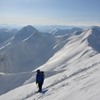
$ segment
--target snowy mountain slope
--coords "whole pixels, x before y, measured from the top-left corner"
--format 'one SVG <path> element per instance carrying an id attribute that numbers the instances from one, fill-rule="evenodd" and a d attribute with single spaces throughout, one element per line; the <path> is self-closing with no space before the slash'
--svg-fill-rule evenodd
<path id="1" fill-rule="evenodd" d="M 28 72 L 27 73 L 23 73 L 11 74 L 4 74 L 0 73 L 0 95 L 5 93 L 6 92 L 7 92 L 19 86 L 23 85 L 24 82 L 28 79 L 34 74 L 36 73 Z"/>
<path id="2" fill-rule="evenodd" d="M 8 29 L 0 29 L 0 43 L 1 43 L 5 41 L 9 38 L 10 38 L 12 34 L 10 32 Z"/>
<path id="3" fill-rule="evenodd" d="M 80 61 L 84 59 L 86 59 L 87 56 L 92 56 L 96 54 L 96 52 L 97 52 L 99 51 L 94 51 L 94 48 L 91 46 L 94 44 L 90 43 L 89 38 L 92 42 L 93 38 L 91 38 L 91 35 L 95 33 L 90 29 L 85 31 L 79 35 L 73 35 L 69 38 L 68 39 L 68 43 L 61 49 L 57 52 L 56 52 L 54 56 L 50 59 L 49 60 L 47 63 L 42 66 L 44 71 L 46 68 L 43 66 L 48 66 L 49 66 L 49 65 L 50 63 L 50 69 L 49 68 L 49 67 L 48 67 L 47 70 L 52 70 L 53 68 L 53 70 L 55 69 L 56 71 L 56 66 L 58 70 L 61 66 L 69 65 L 69 64 L 74 62 L 72 61 L 79 59 Z M 95 45 L 95 46 L 98 45 L 98 44 L 100 40 L 96 42 L 98 43 L 96 44 Z M 99 32 L 98 34 L 100 35 Z"/>
<path id="4" fill-rule="evenodd" d="M 9 30 L 5 28 L 1 28 L 3 29 L 0 29 L 0 47 L 1 45 L 1 44 L 15 35 L 18 30 L 16 29 Z"/>
<path id="5" fill-rule="evenodd" d="M 99 75 L 100 71 L 99 65 L 100 67 L 100 62 L 98 58 L 99 56 L 100 58 L 100 54 L 97 55 L 91 58 L 93 59 L 88 60 L 84 60 L 83 65 L 85 61 L 89 62 L 88 63 L 87 66 L 88 68 L 90 63 L 91 64 L 90 68 L 85 69 L 74 72 L 74 69 L 73 69 L 71 74 L 71 71 L 69 76 L 68 73 L 69 72 L 66 68 L 64 72 L 63 72 L 46 79 L 43 87 L 45 92 L 44 94 L 38 93 L 36 95 L 35 91 L 37 90 L 35 83 L 33 83 L 26 85 L 22 86 L 7 93 L 1 96 L 0 97 L 1 100 L 8 100 L 6 99 L 13 100 L 48 100 L 46 99 L 50 100 L 54 98 L 56 99 L 54 100 L 66 100 L 67 97 L 67 100 L 78 100 L 80 97 L 80 100 L 99 100 L 100 96 L 100 88 L 99 90 L 100 84 L 100 79 Z M 77 65 L 72 65 L 74 66 L 78 65 L 76 64 Z M 96 63 L 95 64 L 95 65 L 92 64 Z M 94 62 L 92 61 L 93 60 L 94 60 Z"/>
<path id="6" fill-rule="evenodd" d="M 51 39 L 40 35 L 38 37 L 37 33 L 36 35 L 32 35 L 28 40 L 24 41 L 9 49 L 10 50 L 6 52 L 7 59 L 9 57 L 10 57 L 7 61 L 7 65 L 10 65 L 7 67 L 12 66 L 14 67 L 10 69 L 12 70 L 10 71 L 9 69 L 6 71 L 10 72 L 14 72 L 29 71 L 36 68 L 38 66 L 46 62 L 49 58 L 50 57 L 54 54 L 53 53 L 52 49 L 54 45 L 54 41 L 53 43 L 54 40 L 51 41 Z M 13 58 L 13 62 L 12 64 L 12 60 Z M 17 52 L 16 50 L 17 48 Z M 44 59 L 43 57 L 44 55 Z M 15 54 L 17 55 L 14 55 Z M 16 68 L 18 69 L 15 69 Z"/>
<path id="7" fill-rule="evenodd" d="M 0 54 L 1 54 L 7 50 L 10 46 L 13 39 L 15 35 L 18 31 L 18 29 L 14 29 L 10 30 L 3 28 L 4 29 L 0 29 Z"/>
<path id="8" fill-rule="evenodd" d="M 35 83 L 30 83 L 33 82 L 34 82 L 35 74 L 33 69 L 33 74 L 27 78 L 25 79 L 23 84 L 27 84 L 11 91 L 5 94 L 0 96 L 0 99 L 3 100 L 47 100 L 47 99 L 50 100 L 54 98 L 56 99 L 54 100 L 66 100 L 66 98 L 69 100 L 78 100 L 80 97 L 80 100 L 99 100 L 100 96 L 99 97 L 100 89 L 99 90 L 100 83 L 100 79 L 99 75 L 100 67 L 99 69 L 100 63 L 100 59 L 99 61 L 100 56 L 98 48 L 100 42 L 99 38 L 100 34 L 99 35 L 100 31 L 95 27 L 95 28 L 91 28 L 87 30 L 86 29 L 83 33 L 77 34 L 73 34 L 69 37 L 68 37 L 63 41 L 62 41 L 55 45 L 52 49 L 56 50 L 56 51 L 45 64 L 37 68 L 39 68 L 45 71 L 46 75 L 46 77 L 44 85 L 44 91 L 46 91 L 47 92 L 43 94 L 39 93 L 37 94 L 33 93 L 37 90 Z M 49 74 L 47 77 L 47 73 L 50 73 L 48 72 L 53 72 L 53 74 Z M 23 42 L 29 41 L 29 39 L 28 39 L 25 41 Z M 95 45 L 94 47 L 94 43 L 95 41 Z M 60 49 L 58 48 L 61 47 Z"/>

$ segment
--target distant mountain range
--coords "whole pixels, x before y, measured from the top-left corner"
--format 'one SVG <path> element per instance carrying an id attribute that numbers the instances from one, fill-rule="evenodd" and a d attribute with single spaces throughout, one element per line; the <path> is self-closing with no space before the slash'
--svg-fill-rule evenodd
<path id="1" fill-rule="evenodd" d="M 51 33 L 55 35 L 65 35 L 70 34 L 76 32 L 80 32 L 84 31 L 80 28 L 72 28 L 70 29 L 55 29 L 50 32 Z"/>

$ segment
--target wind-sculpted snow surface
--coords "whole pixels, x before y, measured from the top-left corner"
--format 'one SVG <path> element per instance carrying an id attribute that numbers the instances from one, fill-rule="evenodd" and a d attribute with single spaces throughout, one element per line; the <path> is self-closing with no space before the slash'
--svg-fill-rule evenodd
<path id="1" fill-rule="evenodd" d="M 0 81 L 2 84 L 0 87 L 0 94 L 3 94 L 0 96 L 0 100 L 53 100 L 51 99 L 60 100 L 99 100 L 100 98 L 100 74 L 99 76 L 100 70 L 100 59 L 99 48 L 100 38 L 99 40 L 100 34 L 99 27 L 92 27 L 82 32 L 74 32 L 68 36 L 67 35 L 63 36 L 55 36 L 48 34 L 41 34 L 40 32 L 37 34 L 32 34 L 22 41 L 20 42 L 16 45 L 5 52 L 5 56 L 6 55 L 11 58 L 11 54 L 11 53 L 15 54 L 17 54 L 17 59 L 17 60 L 16 60 L 13 55 L 11 60 L 15 59 L 15 62 L 12 63 L 10 60 L 10 66 L 11 74 L 9 70 L 9 74 L 3 73 L 3 71 L 0 75 Z M 40 69 L 44 71 L 45 75 L 45 79 L 43 87 L 43 92 L 41 93 L 35 93 L 36 90 L 37 92 L 37 87 L 35 83 L 35 79 L 36 69 Z M 23 55 L 24 59 L 22 61 L 21 55 Z M 17 63 L 19 64 L 12 64 L 14 63 L 18 62 Z M 28 54 L 25 54 L 27 50 Z M 19 73 L 14 73 L 15 71 Z M 38 67 L 37 63 L 39 63 Z M 20 58 L 20 62 L 18 60 L 19 60 Z M 16 49 L 17 51 L 14 50 Z M 38 60 L 33 60 L 36 59 Z M 30 63 L 33 62 L 35 63 Z M 8 82 L 9 84 L 6 83 Z"/>
<path id="2" fill-rule="evenodd" d="M 37 88 L 35 84 L 35 83 L 28 84 L 20 87 L 9 92 L 5 94 L 0 96 L 0 99 L 3 100 L 8 100 L 6 99 L 13 100 L 50 100 L 54 98 L 56 99 L 54 100 L 66 100 L 67 97 L 67 100 L 78 100 L 80 97 L 80 100 L 99 100 L 100 96 L 100 88 L 99 90 L 100 84 L 100 76 L 99 78 L 100 69 L 99 67 L 100 63 L 98 59 L 96 58 L 100 57 L 100 55 L 99 54 L 86 61 L 88 62 L 87 66 L 91 68 L 89 68 L 80 70 L 76 72 L 75 73 L 74 69 L 70 70 L 70 74 L 69 72 L 66 68 L 65 71 L 62 72 L 54 75 L 45 79 L 44 85 L 43 87 L 43 91 L 47 91 L 43 94 L 44 93 L 35 93 L 36 90 L 37 92 Z M 76 66 L 77 64 L 76 65 L 74 64 L 73 66 Z M 84 61 L 81 63 L 84 63 L 85 59 Z M 95 62 L 94 66 L 93 64 Z M 93 61 L 91 60 L 94 60 L 94 62 Z M 90 65 L 92 66 L 89 66 Z"/>

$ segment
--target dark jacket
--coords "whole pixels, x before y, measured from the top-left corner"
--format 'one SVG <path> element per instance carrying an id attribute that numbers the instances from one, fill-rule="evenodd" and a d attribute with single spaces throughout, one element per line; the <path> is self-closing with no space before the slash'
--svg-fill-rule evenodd
<path id="1" fill-rule="evenodd" d="M 40 83 L 43 84 L 44 80 L 44 72 L 38 72 L 36 76 L 36 83 Z"/>

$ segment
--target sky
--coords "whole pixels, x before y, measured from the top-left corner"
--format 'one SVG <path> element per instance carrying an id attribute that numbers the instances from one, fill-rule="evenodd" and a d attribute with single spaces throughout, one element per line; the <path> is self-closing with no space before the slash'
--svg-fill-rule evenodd
<path id="1" fill-rule="evenodd" d="M 0 0 L 0 24 L 15 24 L 24 25 L 28 24 L 41 25 L 100 25 L 100 0 Z"/>

